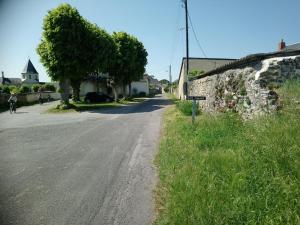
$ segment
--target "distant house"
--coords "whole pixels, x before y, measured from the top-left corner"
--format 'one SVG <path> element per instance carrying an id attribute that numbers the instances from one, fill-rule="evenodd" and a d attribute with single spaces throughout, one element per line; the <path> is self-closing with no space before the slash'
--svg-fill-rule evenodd
<path id="1" fill-rule="evenodd" d="M 22 80 L 19 78 L 8 78 L 4 77 L 4 72 L 3 70 L 1 76 L 0 80 L 0 84 L 5 85 L 9 85 L 20 86 L 22 84 Z"/>
<path id="2" fill-rule="evenodd" d="M 133 81 L 131 84 L 131 94 L 135 94 L 144 93 L 147 95 L 149 95 L 149 82 L 148 75 L 145 74 L 141 80 L 137 81 Z"/>
<path id="3" fill-rule="evenodd" d="M 202 71 L 207 72 L 234 61 L 237 59 L 221 58 L 189 58 L 189 72 L 196 71 Z M 177 97 L 180 99 L 185 99 L 186 97 L 184 93 L 184 83 L 188 81 L 188 79 L 186 73 L 186 61 L 187 63 L 186 57 L 182 59 L 181 67 L 178 80 L 178 84 Z"/>
<path id="4" fill-rule="evenodd" d="M 87 94 L 85 93 L 92 92 L 101 92 L 112 96 L 113 95 L 111 87 L 107 86 L 107 79 L 109 78 L 108 74 L 98 74 L 100 75 L 95 74 L 91 74 L 81 83 L 80 90 L 80 95 L 83 96 Z M 149 85 L 148 76 L 144 75 L 142 79 L 138 81 L 133 81 L 131 84 L 131 94 L 138 94 L 142 92 L 146 93 L 147 96 L 149 93 Z M 117 94 L 123 94 L 123 88 L 118 86 L 117 90 Z M 126 94 L 129 94 L 129 86 L 127 86 L 126 89 Z"/>
<path id="5" fill-rule="evenodd" d="M 148 76 L 149 84 L 149 88 L 152 94 L 154 94 L 161 93 L 162 89 L 162 85 L 160 81 L 158 79 L 154 78 L 154 75 L 146 75 Z"/>
<path id="6" fill-rule="evenodd" d="M 296 50 L 300 50 L 300 43 L 290 44 L 292 45 L 286 45 L 286 44 L 283 40 L 282 38 L 281 41 L 278 46 L 278 51 L 283 51 Z"/>
<path id="7" fill-rule="evenodd" d="M 23 84 L 34 84 L 39 83 L 39 75 L 32 63 L 29 59 L 24 68 L 21 74 L 21 78 L 9 78 L 4 76 L 4 72 L 3 70 L 1 76 L 0 80 L 0 84 L 5 85 L 10 85 L 19 86 Z"/>
<path id="8" fill-rule="evenodd" d="M 28 61 L 24 68 L 22 74 L 21 72 L 22 79 L 22 83 L 31 84 L 39 83 L 39 75 L 32 63 L 30 59 L 28 59 Z"/>
<path id="9" fill-rule="evenodd" d="M 108 74 L 99 74 L 101 75 L 96 74 L 92 74 L 85 78 L 84 80 L 81 84 L 80 89 L 80 95 L 83 96 L 87 94 L 85 93 L 92 92 L 101 92 L 107 94 L 111 94 L 111 88 L 107 86 L 107 82 Z"/>
<path id="10" fill-rule="evenodd" d="M 297 43 L 293 44 L 286 46 L 285 50 L 300 50 L 300 43 Z"/>

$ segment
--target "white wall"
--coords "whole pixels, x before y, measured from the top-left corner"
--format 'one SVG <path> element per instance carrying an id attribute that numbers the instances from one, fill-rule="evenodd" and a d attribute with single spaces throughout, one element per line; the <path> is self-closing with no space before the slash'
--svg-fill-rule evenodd
<path id="1" fill-rule="evenodd" d="M 97 86 L 96 82 L 88 81 L 84 82 L 83 82 L 80 87 L 80 96 L 84 96 L 87 94 L 85 93 L 92 92 L 97 92 Z M 103 92 L 103 93 L 107 94 L 107 88 L 105 84 L 99 82 L 99 92 Z"/>
<path id="2" fill-rule="evenodd" d="M 149 90 L 148 83 L 145 81 L 135 81 L 131 83 L 131 94 L 134 94 L 133 90 L 135 89 L 137 90 L 137 94 L 141 92 L 145 92 L 147 96 L 148 94 L 149 96 Z"/>

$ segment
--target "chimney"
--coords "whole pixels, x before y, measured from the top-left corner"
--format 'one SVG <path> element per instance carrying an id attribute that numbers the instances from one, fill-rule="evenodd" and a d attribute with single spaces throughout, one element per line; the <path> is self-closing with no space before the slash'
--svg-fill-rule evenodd
<path id="1" fill-rule="evenodd" d="M 4 71 L 1 71 L 2 75 L 3 80 L 4 78 Z"/>
<path id="2" fill-rule="evenodd" d="M 282 38 L 281 41 L 278 46 L 278 51 L 283 51 L 286 47 L 286 45 L 284 41 L 283 40 Z"/>

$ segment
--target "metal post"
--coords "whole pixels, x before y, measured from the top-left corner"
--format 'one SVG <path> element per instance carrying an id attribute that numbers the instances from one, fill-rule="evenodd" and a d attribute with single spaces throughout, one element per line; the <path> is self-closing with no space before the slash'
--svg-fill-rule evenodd
<path id="1" fill-rule="evenodd" d="M 197 100 L 193 99 L 192 108 L 192 122 L 194 125 L 196 113 L 196 101 Z"/>
<path id="2" fill-rule="evenodd" d="M 171 68 L 171 65 L 169 65 L 169 74 L 170 88 L 170 93 L 173 93 L 172 82 Z"/>

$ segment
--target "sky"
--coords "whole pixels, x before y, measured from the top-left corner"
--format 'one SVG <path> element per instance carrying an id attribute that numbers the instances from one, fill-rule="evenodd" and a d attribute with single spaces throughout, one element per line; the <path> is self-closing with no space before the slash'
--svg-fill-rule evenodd
<path id="1" fill-rule="evenodd" d="M 50 81 L 50 80 L 35 50 L 41 40 L 43 19 L 48 11 L 65 2 L 76 8 L 82 16 L 91 22 L 96 24 L 110 33 L 124 31 L 138 38 L 144 45 L 148 53 L 148 64 L 146 68 L 147 73 L 159 79 L 168 79 L 169 64 L 172 66 L 172 74 L 173 80 L 178 78 L 182 58 L 185 54 L 185 18 L 181 0 L 67 0 L 63 1 L 57 0 L 0 0 L 0 71 L 4 71 L 6 77 L 21 77 L 21 73 L 29 57 L 39 73 L 40 81 Z M 300 0 L 287 0 L 283 1 L 273 0 L 188 0 L 189 13 L 196 36 L 205 54 L 201 50 L 193 33 L 192 26 L 189 24 L 190 57 L 233 58 L 240 58 L 249 54 L 276 51 L 280 40 L 284 39 L 287 45 L 300 42 L 300 21 L 299 16 Z"/>

